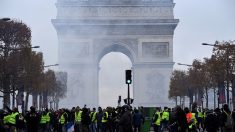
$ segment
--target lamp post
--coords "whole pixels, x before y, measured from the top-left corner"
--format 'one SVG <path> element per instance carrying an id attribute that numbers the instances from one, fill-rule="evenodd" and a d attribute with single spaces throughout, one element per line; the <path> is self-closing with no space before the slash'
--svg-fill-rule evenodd
<path id="1" fill-rule="evenodd" d="M 229 99 L 230 101 L 229 96 L 229 67 L 230 69 L 229 62 L 229 57 L 228 50 L 229 46 L 225 45 L 226 55 L 226 88 L 227 86 L 226 91 L 226 96 L 227 94 L 226 98 L 227 96 L 226 101 L 228 106 L 230 107 Z M 214 44 L 202 43 L 202 45 L 211 46 L 216 47 L 220 47 L 220 45 Z M 219 94 L 219 89 L 218 92 Z"/>
<path id="2" fill-rule="evenodd" d="M 178 65 L 182 65 L 190 67 L 194 66 L 192 65 L 180 63 L 177 63 Z"/>
<path id="3" fill-rule="evenodd" d="M 43 107 L 47 107 L 48 101 L 47 94 L 48 96 L 48 91 L 47 90 L 43 92 L 43 95 L 39 95 L 39 109 L 40 111 Z M 54 66 L 58 66 L 60 64 L 51 64 L 49 65 L 45 65 L 42 67 L 46 68 Z M 52 103 L 56 101 L 53 99 L 52 100 L 48 102 L 50 102 L 50 107 L 52 107 Z"/>
<path id="4" fill-rule="evenodd" d="M 202 45 L 215 46 L 219 46 L 215 44 L 202 43 Z"/>
<path id="5" fill-rule="evenodd" d="M 9 18 L 1 18 L 0 21 L 8 21 L 12 19 Z"/>
<path id="6" fill-rule="evenodd" d="M 44 69 L 45 68 L 53 66 L 58 66 L 60 64 L 53 64 L 51 65 L 44 65 Z"/>
<path id="7" fill-rule="evenodd" d="M 32 48 L 30 49 L 35 48 L 40 48 L 40 46 L 33 46 L 29 47 L 17 48 L 7 48 L 2 45 L 0 45 L 1 50 L 2 49 L 13 50 L 22 50 L 28 48 Z"/>
<path id="8" fill-rule="evenodd" d="M 191 95 L 190 90 L 188 86 L 188 93 L 189 99 L 190 100 L 189 103 L 190 110 L 192 105 L 193 101 L 193 98 L 191 98 L 192 93 Z M 193 65 L 186 64 L 182 63 L 176 63 L 179 65 L 187 66 L 188 67 L 192 67 Z"/>

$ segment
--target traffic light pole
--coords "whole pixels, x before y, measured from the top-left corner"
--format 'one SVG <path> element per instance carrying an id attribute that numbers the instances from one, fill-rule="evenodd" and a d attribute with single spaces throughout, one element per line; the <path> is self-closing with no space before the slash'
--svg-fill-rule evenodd
<path id="1" fill-rule="evenodd" d="M 127 105 L 131 106 L 130 105 L 130 91 L 129 82 L 128 84 L 128 93 L 127 97 L 128 95 L 127 100 Z"/>

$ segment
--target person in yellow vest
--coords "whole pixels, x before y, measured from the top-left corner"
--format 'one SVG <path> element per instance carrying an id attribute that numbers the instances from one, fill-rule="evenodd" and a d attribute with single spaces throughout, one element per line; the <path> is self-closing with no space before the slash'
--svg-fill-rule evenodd
<path id="1" fill-rule="evenodd" d="M 59 124 L 59 128 L 61 132 L 67 132 L 67 128 L 66 127 L 68 119 L 68 115 L 65 111 L 65 109 L 61 109 L 60 113 Z"/>
<path id="2" fill-rule="evenodd" d="M 3 119 L 3 129 L 9 129 L 9 122 L 8 122 L 11 116 L 11 113 L 5 113 Z"/>
<path id="3" fill-rule="evenodd" d="M 103 109 L 102 122 L 101 120 L 102 124 L 102 132 L 106 132 L 108 127 L 107 125 L 108 123 L 108 113 L 106 109 Z"/>
<path id="4" fill-rule="evenodd" d="M 52 125 L 51 121 L 52 115 L 50 111 L 46 108 L 45 110 L 46 114 L 45 119 L 46 117 L 46 127 L 47 131 L 50 131 L 52 129 Z"/>
<path id="5" fill-rule="evenodd" d="M 169 129 L 168 128 L 169 117 L 170 115 L 168 109 L 168 107 L 164 107 L 164 111 L 162 113 L 161 126 L 161 131 Z"/>
<path id="6" fill-rule="evenodd" d="M 188 126 L 188 131 L 191 132 L 195 132 L 197 130 L 196 125 L 197 124 L 196 113 L 195 112 L 191 112 L 186 106 L 185 110 Z"/>
<path id="7" fill-rule="evenodd" d="M 43 111 L 40 117 L 40 127 L 39 127 L 41 132 L 45 132 L 47 129 L 46 127 L 47 123 L 47 115 L 46 111 Z"/>
<path id="8" fill-rule="evenodd" d="M 161 116 L 160 107 L 157 107 L 156 110 L 155 114 L 153 116 L 152 120 L 152 124 L 154 128 L 154 132 L 160 132 L 161 127 L 160 129 L 161 123 L 161 118 L 162 120 Z"/>
<path id="9" fill-rule="evenodd" d="M 96 132 L 97 126 L 97 115 L 96 108 L 93 108 L 92 112 L 90 114 L 91 122 L 91 126 L 90 129 L 91 127 L 91 132 Z"/>
<path id="10" fill-rule="evenodd" d="M 207 114 L 206 114 L 208 110 L 207 108 L 202 110 L 204 111 L 202 112 L 203 114 L 203 123 L 202 126 L 203 124 L 202 128 L 203 126 L 203 131 L 205 131 L 205 120 L 207 116 Z"/>
<path id="11" fill-rule="evenodd" d="M 198 123 L 197 124 L 198 126 L 197 127 L 202 130 L 203 128 L 204 117 L 203 119 L 204 116 L 202 111 L 199 107 L 197 114 L 198 112 L 198 118 L 197 119 Z"/>
<path id="12" fill-rule="evenodd" d="M 19 117 L 19 113 L 17 108 L 14 108 L 12 111 L 12 112 L 8 120 L 10 131 L 11 132 L 16 132 L 17 130 L 17 124 Z"/>
<path id="13" fill-rule="evenodd" d="M 82 111 L 78 105 L 75 110 L 74 117 L 75 115 L 74 120 L 74 128 L 75 132 L 81 132 L 82 126 L 81 125 L 81 121 Z"/>

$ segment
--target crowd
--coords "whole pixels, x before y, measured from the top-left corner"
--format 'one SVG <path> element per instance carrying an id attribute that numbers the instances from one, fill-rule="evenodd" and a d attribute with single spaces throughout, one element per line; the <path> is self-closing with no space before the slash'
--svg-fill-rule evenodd
<path id="1" fill-rule="evenodd" d="M 53 132 L 51 131 L 58 132 L 65 132 L 69 131 L 82 132 L 96 132 L 100 131 L 105 132 L 127 132 L 132 131 L 132 111 L 130 106 L 126 105 L 122 107 L 115 108 L 109 107 L 105 108 L 107 109 L 98 108 L 98 111 L 96 111 L 96 108 L 91 109 L 84 107 L 82 108 L 78 107 L 74 107 L 70 110 L 66 109 L 60 109 L 56 111 L 46 109 L 42 111 L 36 111 L 35 107 L 31 106 L 29 111 L 28 111 L 23 114 L 18 112 L 17 107 L 12 110 L 9 109 L 0 111 L 0 132 Z M 140 114 L 139 110 L 135 109 L 134 112 L 135 124 L 139 124 L 139 128 L 140 130 L 140 125 L 144 122 L 138 122 L 136 119 L 140 120 L 138 121 L 144 120 L 144 117 Z"/>
<path id="2" fill-rule="evenodd" d="M 190 109 L 186 107 L 187 108 L 182 109 L 179 105 L 172 109 L 165 107 L 162 111 L 160 107 L 157 107 L 155 112 L 150 118 L 145 118 L 145 113 L 143 108 L 131 108 L 130 106 L 126 105 L 117 108 L 107 107 L 106 109 L 102 109 L 101 107 L 91 109 L 85 107 L 81 108 L 78 106 L 75 108 L 74 106 L 71 110 L 65 109 L 60 109 L 55 111 L 46 109 L 42 111 L 37 111 L 34 106 L 30 107 L 30 111 L 27 111 L 23 114 L 18 112 L 17 107 L 12 110 L 8 108 L 0 111 L 0 132 L 65 132 L 69 131 L 80 132 L 141 132 L 144 130 L 141 130 L 142 125 L 146 123 L 148 119 L 151 125 L 150 127 L 154 130 L 149 129 L 149 131 L 160 132 L 196 132 L 200 131 L 211 132 L 233 132 L 234 126 L 233 122 L 235 121 L 235 111 L 229 111 L 228 105 L 224 104 L 222 109 L 217 108 L 213 110 L 204 109 L 202 110 L 194 106 Z"/>
<path id="3" fill-rule="evenodd" d="M 175 107 L 171 112 L 171 110 L 166 108 L 162 111 L 158 107 L 155 114 L 156 118 L 154 117 L 153 116 L 153 121 L 154 131 L 156 132 L 160 132 L 165 130 L 171 132 L 231 132 L 235 131 L 235 126 L 233 122 L 235 121 L 235 111 L 230 111 L 230 110 L 227 104 L 224 104 L 222 109 L 217 108 L 213 110 L 206 109 L 202 110 L 197 108 L 197 106 L 192 107 L 192 111 L 188 108 L 187 107 L 183 109 L 179 106 Z M 162 117 L 160 118 L 157 117 Z"/>

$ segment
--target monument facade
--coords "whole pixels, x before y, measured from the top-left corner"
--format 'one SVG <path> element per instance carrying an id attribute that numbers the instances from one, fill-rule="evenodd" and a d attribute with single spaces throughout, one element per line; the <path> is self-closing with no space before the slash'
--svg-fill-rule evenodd
<path id="1" fill-rule="evenodd" d="M 82 106 L 85 104 L 90 107 L 93 106 L 98 106 L 99 102 L 99 77 L 99 63 L 103 56 L 111 52 L 120 52 L 128 56 L 132 63 L 134 105 L 148 107 L 161 106 L 169 104 L 168 95 L 170 76 L 173 69 L 173 39 L 174 31 L 179 21 L 180 20 L 174 18 L 173 10 L 174 6 L 173 0 L 58 0 L 56 4 L 57 10 L 57 14 L 56 19 L 53 19 L 52 22 L 57 32 L 59 47 L 59 69 L 68 73 L 68 95 L 66 99 L 69 103 L 66 105 L 71 106 Z"/>

